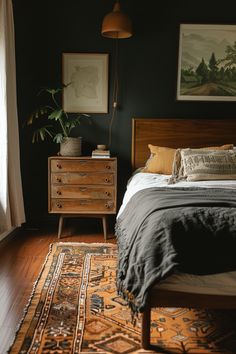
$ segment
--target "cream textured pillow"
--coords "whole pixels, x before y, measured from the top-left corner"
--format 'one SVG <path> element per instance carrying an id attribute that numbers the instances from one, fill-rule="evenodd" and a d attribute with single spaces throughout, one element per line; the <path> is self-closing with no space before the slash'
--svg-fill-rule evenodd
<path id="1" fill-rule="evenodd" d="M 183 165 L 181 155 L 181 151 L 186 150 L 184 149 L 177 149 L 175 154 L 172 171 L 172 174 L 171 178 L 170 183 L 172 183 L 180 179 L 182 179 L 184 178 L 183 169 Z M 201 150 L 230 150 L 234 148 L 234 145 L 232 144 L 226 144 L 224 145 L 219 146 L 203 147 L 199 149 Z M 196 150 L 200 150 L 198 149 L 193 149 Z"/>
<path id="2" fill-rule="evenodd" d="M 221 180 L 236 179 L 236 150 L 216 150 L 212 151 L 208 150 L 190 149 L 183 149 L 181 152 L 182 163 L 183 167 L 184 175 L 187 179 L 187 181 L 212 180 Z"/>
<path id="3" fill-rule="evenodd" d="M 174 159 L 176 164 L 176 165 L 180 166 L 181 158 L 180 154 L 176 154 L 176 151 L 180 151 L 179 150 L 167 147 L 154 146 L 154 145 L 149 144 L 148 146 L 150 150 L 151 154 L 150 158 L 147 160 L 146 165 L 143 171 L 144 172 L 156 173 L 170 175 L 172 174 L 173 165 Z M 213 150 L 222 149 L 224 150 L 233 149 L 233 144 L 228 144 L 226 145 L 203 148 L 205 149 L 209 149 Z"/>

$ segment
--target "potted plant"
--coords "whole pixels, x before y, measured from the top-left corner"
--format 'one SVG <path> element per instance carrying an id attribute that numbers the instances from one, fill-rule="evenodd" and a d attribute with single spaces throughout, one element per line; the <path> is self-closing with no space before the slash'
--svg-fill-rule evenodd
<path id="1" fill-rule="evenodd" d="M 81 145 L 82 137 L 71 137 L 71 131 L 79 125 L 81 124 L 81 118 L 86 118 L 90 124 L 90 115 L 77 113 L 68 115 L 63 109 L 59 103 L 57 97 L 68 85 L 63 85 L 62 87 L 56 88 L 44 88 L 40 90 L 39 94 L 43 93 L 49 96 L 50 102 L 48 105 L 44 105 L 38 108 L 31 114 L 26 123 L 29 126 L 34 124 L 34 128 L 32 136 L 32 143 L 43 141 L 47 138 L 49 138 L 55 142 L 60 144 L 60 150 L 59 154 L 63 156 L 81 156 Z"/>

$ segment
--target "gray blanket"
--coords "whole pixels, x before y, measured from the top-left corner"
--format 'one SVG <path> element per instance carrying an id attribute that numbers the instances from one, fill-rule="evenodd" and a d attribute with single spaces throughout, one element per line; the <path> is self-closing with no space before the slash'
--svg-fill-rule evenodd
<path id="1" fill-rule="evenodd" d="M 116 232 L 119 253 L 117 279 L 118 292 L 127 300 L 134 313 L 143 312 L 146 302 L 148 289 L 160 280 L 163 279 L 176 269 L 186 272 L 201 274 L 214 273 L 236 269 L 236 194 L 233 190 L 195 188 L 191 190 L 180 188 L 149 188 L 138 192 L 131 198 L 126 207 L 118 219 L 116 225 Z"/>

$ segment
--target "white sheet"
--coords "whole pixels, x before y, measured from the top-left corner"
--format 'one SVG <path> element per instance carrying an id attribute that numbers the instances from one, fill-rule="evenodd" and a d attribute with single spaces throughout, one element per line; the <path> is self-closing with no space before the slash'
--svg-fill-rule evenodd
<path id="1" fill-rule="evenodd" d="M 164 175 L 149 173 L 145 173 L 139 172 L 132 177 L 129 182 L 127 186 L 126 192 L 125 192 L 122 204 L 117 215 L 118 218 L 120 216 L 128 202 L 132 196 L 140 190 L 152 187 L 166 187 L 170 188 L 183 187 L 189 188 L 193 187 L 214 188 L 227 188 L 233 189 L 236 193 L 236 180 L 222 180 L 200 181 L 196 181 L 192 182 L 182 181 L 176 182 L 178 183 L 168 185 L 168 179 L 171 177 L 168 175 Z"/>

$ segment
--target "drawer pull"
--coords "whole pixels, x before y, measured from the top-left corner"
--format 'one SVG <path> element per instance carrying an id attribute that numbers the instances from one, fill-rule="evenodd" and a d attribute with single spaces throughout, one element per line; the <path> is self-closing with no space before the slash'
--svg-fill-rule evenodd
<path id="1" fill-rule="evenodd" d="M 78 174 L 82 177 L 84 177 L 88 175 L 85 173 L 82 173 Z"/>
<path id="2" fill-rule="evenodd" d="M 61 169 L 62 168 L 61 164 L 57 163 L 59 164 L 56 165 L 58 169 Z"/>
<path id="3" fill-rule="evenodd" d="M 55 179 L 59 182 L 61 182 L 61 178 L 59 177 L 58 177 Z"/>
<path id="4" fill-rule="evenodd" d="M 56 204 L 56 205 L 59 209 L 62 208 L 62 205 L 59 203 Z"/>
<path id="5" fill-rule="evenodd" d="M 106 203 L 105 206 L 108 210 L 109 209 L 112 207 L 112 204 L 110 203 Z"/>
<path id="6" fill-rule="evenodd" d="M 112 168 L 110 167 L 112 166 L 106 165 L 106 169 L 108 169 L 108 170 Z"/>
<path id="7" fill-rule="evenodd" d="M 110 192 L 106 191 L 105 194 L 106 196 L 110 196 Z"/>
<path id="8" fill-rule="evenodd" d="M 109 178 L 105 178 L 105 182 L 108 183 L 110 182 Z"/>
<path id="9" fill-rule="evenodd" d="M 79 163 L 82 164 L 86 164 L 88 162 L 85 160 L 79 160 Z"/>
<path id="10" fill-rule="evenodd" d="M 81 187 L 78 189 L 82 192 L 84 192 L 88 189 L 85 187 Z"/>
<path id="11" fill-rule="evenodd" d="M 57 190 L 57 194 L 60 195 L 62 194 L 60 190 Z"/>

